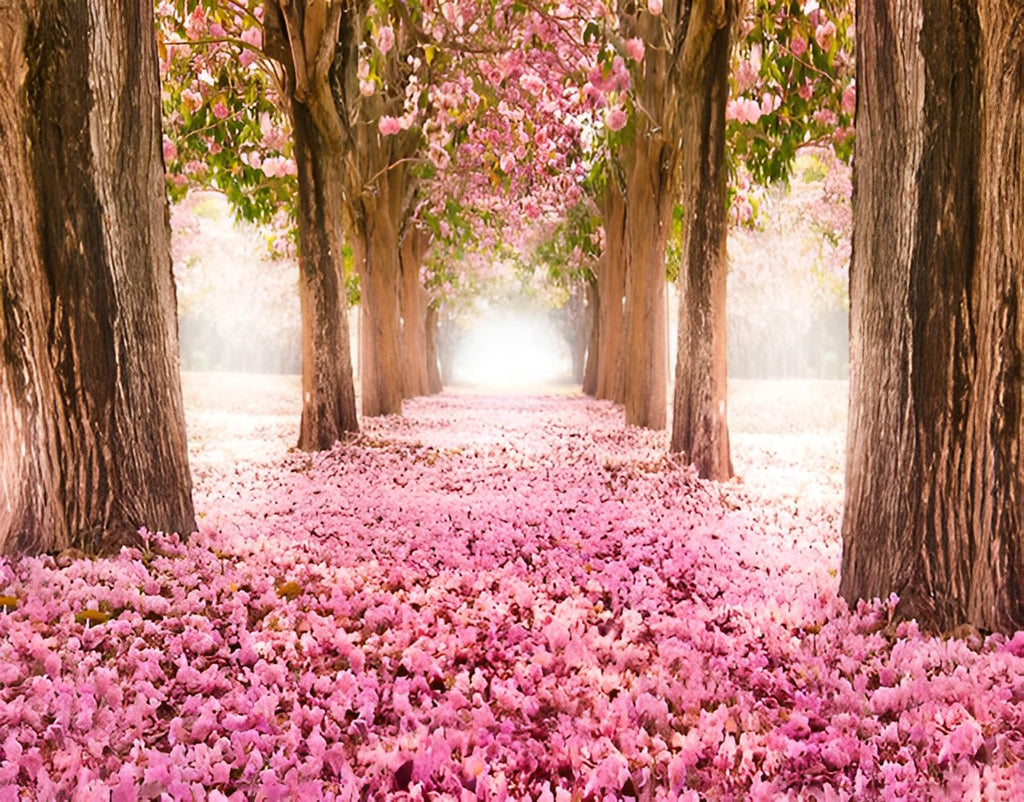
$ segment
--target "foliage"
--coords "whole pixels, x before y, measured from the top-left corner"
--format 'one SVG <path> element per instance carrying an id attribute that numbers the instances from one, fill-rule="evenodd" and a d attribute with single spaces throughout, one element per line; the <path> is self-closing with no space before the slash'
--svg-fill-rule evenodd
<path id="1" fill-rule="evenodd" d="M 850 161 L 853 145 L 853 117 L 855 108 L 853 7 L 851 0 L 807 0 L 803 4 L 776 0 L 755 0 L 741 30 L 741 38 L 731 80 L 733 96 L 727 108 L 729 153 L 760 185 L 789 178 L 797 151 L 812 145 L 830 147 L 843 161 Z"/>

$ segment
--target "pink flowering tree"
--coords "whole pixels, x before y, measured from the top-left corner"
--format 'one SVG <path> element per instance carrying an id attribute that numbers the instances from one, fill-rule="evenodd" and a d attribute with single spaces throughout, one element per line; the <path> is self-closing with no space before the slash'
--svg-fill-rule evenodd
<path id="1" fill-rule="evenodd" d="M 295 76 L 284 61 L 268 56 L 285 52 L 266 47 L 265 8 L 221 0 L 191 4 L 178 0 L 158 5 L 158 33 L 164 81 L 165 150 L 172 192 L 182 192 L 190 184 L 213 186 L 224 192 L 242 217 L 262 222 L 275 221 L 281 230 L 290 230 L 293 215 L 299 244 L 299 286 L 302 323 L 302 381 L 303 405 L 298 446 L 306 451 L 328 448 L 345 433 L 359 430 L 349 344 L 345 273 L 342 258 L 345 242 L 337 210 L 340 185 L 333 172 L 338 169 L 308 113 L 308 106 L 297 101 Z"/>
<path id="2" fill-rule="evenodd" d="M 600 285 L 602 320 L 598 395 L 623 401 L 629 422 L 662 429 L 666 422 L 665 330 L 664 299 L 665 249 L 676 201 L 682 202 L 682 256 L 679 272 L 680 306 L 672 449 L 685 453 L 704 475 L 720 479 L 732 474 L 726 419 L 725 308 L 725 240 L 731 164 L 743 187 L 742 169 L 760 180 L 784 177 L 798 146 L 819 140 L 831 121 L 814 111 L 815 103 L 827 100 L 839 108 L 851 89 L 835 71 L 849 68 L 849 40 L 843 36 L 849 9 L 837 3 L 832 18 L 814 2 L 792 13 L 789 5 L 756 2 L 747 15 L 741 4 L 654 3 L 626 4 L 609 10 L 615 16 L 584 31 L 584 37 L 602 37 L 604 44 L 584 89 L 601 109 L 609 156 L 601 186 L 601 206 L 605 223 L 606 253 Z M 732 52 L 739 41 L 741 58 L 731 81 Z M 800 59 L 792 55 L 791 40 L 803 43 Z M 813 45 L 799 37 L 813 35 Z"/>
<path id="3" fill-rule="evenodd" d="M 726 308 L 726 152 L 759 182 L 787 178 L 797 149 L 825 141 L 842 155 L 849 155 L 852 138 L 852 5 L 846 0 L 821 3 L 810 0 L 801 7 L 769 0 L 757 0 L 748 16 L 739 21 L 740 55 L 729 86 L 723 74 L 705 80 L 704 87 L 687 105 L 693 128 L 683 147 L 683 257 L 679 273 L 679 323 L 671 450 L 685 453 L 703 475 L 721 480 L 732 474 L 727 421 Z M 736 208 L 744 209 L 742 196 Z"/>

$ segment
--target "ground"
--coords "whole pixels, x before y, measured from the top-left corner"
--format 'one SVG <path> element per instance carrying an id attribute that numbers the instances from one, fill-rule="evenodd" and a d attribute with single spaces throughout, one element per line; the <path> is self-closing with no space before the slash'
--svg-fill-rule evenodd
<path id="1" fill-rule="evenodd" d="M 116 799 L 624 799 L 1011 799 L 1024 797 L 1024 635 L 924 639 L 913 624 L 890 625 L 888 600 L 850 612 L 837 597 L 845 384 L 734 382 L 730 416 L 739 482 L 707 484 L 665 453 L 666 435 L 624 427 L 620 410 L 567 392 L 490 397 L 463 391 L 407 402 L 404 416 L 366 422 L 362 436 L 315 456 L 294 451 L 299 397 L 296 378 L 205 374 L 185 377 L 199 532 L 187 541 L 153 534 L 147 548 L 96 562 L 41 558 L 0 563 L 0 798 Z"/>

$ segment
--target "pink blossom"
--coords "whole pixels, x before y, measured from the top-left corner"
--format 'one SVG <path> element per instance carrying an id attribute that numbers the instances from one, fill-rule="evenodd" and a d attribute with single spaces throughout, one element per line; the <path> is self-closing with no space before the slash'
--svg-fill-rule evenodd
<path id="1" fill-rule="evenodd" d="M 182 93 L 183 104 L 188 111 L 193 112 L 202 106 L 203 102 L 203 96 L 198 92 L 191 89 L 185 89 Z"/>
<path id="2" fill-rule="evenodd" d="M 854 114 L 856 107 L 856 91 L 855 84 L 851 83 L 843 92 L 841 102 L 841 107 L 843 111 L 849 114 Z"/>
<path id="3" fill-rule="evenodd" d="M 212 110 L 214 115 L 217 119 L 222 120 L 228 117 L 230 113 L 228 108 L 224 102 L 219 101 L 214 105 Z"/>
<path id="4" fill-rule="evenodd" d="M 165 163 L 173 161 L 178 157 L 178 151 L 176 145 L 172 140 L 165 136 L 164 135 L 162 145 L 163 155 Z"/>
<path id="5" fill-rule="evenodd" d="M 824 50 L 829 50 L 836 34 L 836 26 L 832 20 L 829 20 L 824 23 L 817 26 L 815 30 L 815 38 L 819 45 Z"/>
<path id="6" fill-rule="evenodd" d="M 381 53 L 385 55 L 392 49 L 395 43 L 394 29 L 390 26 L 382 26 L 378 31 L 376 37 L 376 44 Z"/>
<path id="7" fill-rule="evenodd" d="M 628 122 L 628 118 L 624 110 L 620 107 L 616 106 L 608 110 L 605 115 L 605 123 L 609 130 L 614 131 L 618 131 L 624 128 Z"/>
<path id="8" fill-rule="evenodd" d="M 807 42 L 801 35 L 794 35 L 790 42 L 790 48 L 793 54 L 798 57 L 803 55 L 807 50 Z"/>
<path id="9" fill-rule="evenodd" d="M 253 48 L 257 49 L 262 47 L 262 31 L 258 28 L 248 28 L 241 33 L 241 40 L 251 46 L 242 48 L 239 56 L 239 60 L 243 67 L 247 67 L 254 63 L 258 58 L 258 54 Z"/>
<path id="10" fill-rule="evenodd" d="M 402 130 L 402 122 L 400 118 L 389 116 L 382 116 L 379 121 L 378 126 L 380 133 L 385 136 L 394 135 Z"/>
<path id="11" fill-rule="evenodd" d="M 645 46 L 643 40 L 638 37 L 628 39 L 625 43 L 625 49 L 629 58 L 636 62 L 641 62 L 645 54 Z"/>
<path id="12" fill-rule="evenodd" d="M 655 16 L 659 16 L 662 12 L 663 8 L 663 4 L 662 0 L 648 0 L 648 4 L 647 4 L 649 13 Z"/>

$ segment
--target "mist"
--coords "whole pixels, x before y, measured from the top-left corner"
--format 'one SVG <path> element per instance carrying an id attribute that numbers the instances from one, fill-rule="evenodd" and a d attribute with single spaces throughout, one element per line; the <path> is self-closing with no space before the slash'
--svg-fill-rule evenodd
<path id="1" fill-rule="evenodd" d="M 480 315 L 463 329 L 453 352 L 451 374 L 454 383 L 485 389 L 514 390 L 570 381 L 572 366 L 569 345 L 545 313 L 505 307 L 484 308 Z"/>

